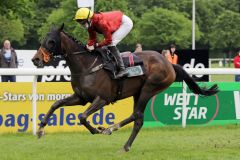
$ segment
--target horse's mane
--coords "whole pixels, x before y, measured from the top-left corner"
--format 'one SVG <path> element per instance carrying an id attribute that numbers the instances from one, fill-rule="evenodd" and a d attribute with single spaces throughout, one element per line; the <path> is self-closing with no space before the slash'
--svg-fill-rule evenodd
<path id="1" fill-rule="evenodd" d="M 85 46 L 84 45 L 81 41 L 78 40 L 74 37 L 64 31 L 61 31 L 66 35 L 72 40 L 76 43 L 81 46 Z"/>

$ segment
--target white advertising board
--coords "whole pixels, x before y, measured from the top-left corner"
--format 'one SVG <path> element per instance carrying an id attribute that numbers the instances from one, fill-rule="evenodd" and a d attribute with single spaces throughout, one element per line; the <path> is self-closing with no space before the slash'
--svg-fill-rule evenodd
<path id="1" fill-rule="evenodd" d="M 94 0 L 77 0 L 78 9 L 79 8 L 86 7 L 90 7 L 92 11 L 94 8 Z"/>

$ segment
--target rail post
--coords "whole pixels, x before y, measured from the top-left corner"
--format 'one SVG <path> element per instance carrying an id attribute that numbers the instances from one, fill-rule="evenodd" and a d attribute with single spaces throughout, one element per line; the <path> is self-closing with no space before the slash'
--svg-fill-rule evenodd
<path id="1" fill-rule="evenodd" d="M 37 120 L 36 122 L 37 118 L 37 103 L 36 105 L 37 101 L 37 77 L 39 76 L 35 75 L 33 79 L 32 88 L 32 98 L 33 96 L 32 101 L 32 131 L 33 135 L 36 135 L 37 125 Z"/>

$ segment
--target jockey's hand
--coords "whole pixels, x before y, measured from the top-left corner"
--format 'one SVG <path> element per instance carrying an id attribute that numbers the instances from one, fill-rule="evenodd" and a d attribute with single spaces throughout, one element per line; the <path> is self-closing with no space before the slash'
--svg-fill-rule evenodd
<path id="1" fill-rule="evenodd" d="M 86 47 L 89 51 L 93 51 L 94 50 L 94 46 L 92 45 L 93 46 L 86 45 Z"/>

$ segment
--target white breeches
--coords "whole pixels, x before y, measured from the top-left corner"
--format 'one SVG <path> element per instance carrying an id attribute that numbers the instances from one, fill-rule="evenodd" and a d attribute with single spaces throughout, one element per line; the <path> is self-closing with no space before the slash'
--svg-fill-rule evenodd
<path id="1" fill-rule="evenodd" d="M 132 21 L 128 16 L 124 15 L 123 14 L 122 21 L 121 25 L 118 30 L 115 31 L 112 36 L 112 43 L 108 46 L 116 46 L 121 40 L 127 36 L 127 35 L 131 30 L 133 26 L 133 22 Z"/>

